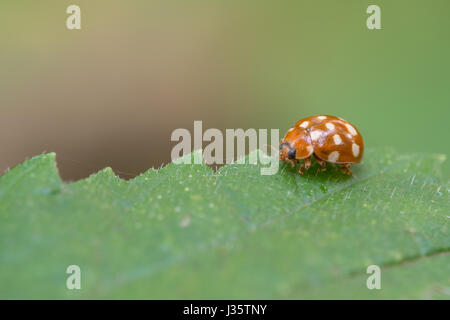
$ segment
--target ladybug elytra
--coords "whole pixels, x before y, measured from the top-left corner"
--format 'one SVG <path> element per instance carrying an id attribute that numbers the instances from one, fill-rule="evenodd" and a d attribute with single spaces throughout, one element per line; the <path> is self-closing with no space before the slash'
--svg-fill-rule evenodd
<path id="1" fill-rule="evenodd" d="M 362 137 L 357 129 L 348 122 L 338 117 L 326 115 L 319 115 L 305 118 L 298 121 L 286 134 L 280 143 L 280 160 L 288 162 L 294 167 L 298 161 L 304 159 L 304 162 L 300 168 L 299 173 L 303 174 L 305 169 L 310 167 L 312 154 L 320 165 L 319 171 L 325 171 L 325 162 L 333 163 L 339 165 L 344 173 L 351 175 L 353 173 L 349 170 L 350 164 L 361 162 L 364 150 L 364 143 Z"/>

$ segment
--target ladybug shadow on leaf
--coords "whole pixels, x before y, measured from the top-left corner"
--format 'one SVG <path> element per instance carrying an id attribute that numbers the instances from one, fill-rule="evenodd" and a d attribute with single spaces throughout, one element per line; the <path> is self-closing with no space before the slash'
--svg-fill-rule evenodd
<path id="1" fill-rule="evenodd" d="M 336 182 L 346 181 L 356 179 L 359 171 L 357 166 L 352 167 L 353 175 L 345 174 L 341 169 L 339 165 L 329 163 L 325 163 L 325 169 L 312 157 L 311 161 L 311 165 L 308 169 L 304 170 L 303 174 L 299 173 L 301 167 L 303 163 L 303 160 L 301 160 L 293 167 L 288 163 L 280 162 L 280 172 L 288 173 L 290 175 L 295 176 L 299 179 L 313 180 L 320 182 L 324 182 L 332 180 Z"/>

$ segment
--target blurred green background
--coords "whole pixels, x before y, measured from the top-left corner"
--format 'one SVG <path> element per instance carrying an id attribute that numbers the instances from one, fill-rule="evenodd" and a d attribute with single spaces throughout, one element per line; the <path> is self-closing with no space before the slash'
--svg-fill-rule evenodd
<path id="1" fill-rule="evenodd" d="M 3 0 L 0 4 L 0 172 L 44 151 L 55 151 L 62 177 L 66 180 L 78 179 L 109 165 L 124 178 L 129 178 L 153 166 L 158 167 L 170 160 L 171 132 L 180 127 L 192 129 L 194 120 L 203 120 L 203 128 L 279 128 L 281 135 L 300 118 L 315 114 L 335 114 L 356 125 L 364 137 L 366 146 L 392 146 L 403 152 L 429 152 L 450 154 L 449 134 L 450 106 L 450 18 L 450 0 L 410 0 L 382 1 L 374 0 L 244 1 L 240 0 L 144 1 L 81 0 L 25 1 Z M 79 32 L 66 30 L 66 7 L 75 3 L 81 7 L 82 28 Z M 381 6 L 382 30 L 368 30 L 366 9 L 371 3 Z M 448 175 L 450 166 L 447 160 L 444 173 Z"/>

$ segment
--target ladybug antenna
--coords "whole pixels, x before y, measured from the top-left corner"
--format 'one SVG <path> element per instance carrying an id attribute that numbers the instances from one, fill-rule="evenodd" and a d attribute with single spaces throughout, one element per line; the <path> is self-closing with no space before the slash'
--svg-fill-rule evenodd
<path id="1" fill-rule="evenodd" d="M 273 154 L 272 156 L 280 152 L 276 149 L 276 148 L 271 145 L 265 145 L 264 148 L 268 148 L 272 149 Z"/>

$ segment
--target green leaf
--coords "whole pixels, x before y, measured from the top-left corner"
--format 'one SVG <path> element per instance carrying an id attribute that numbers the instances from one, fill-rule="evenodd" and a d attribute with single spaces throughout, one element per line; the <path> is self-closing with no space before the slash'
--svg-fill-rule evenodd
<path id="1" fill-rule="evenodd" d="M 282 164 L 278 173 L 272 176 L 261 176 L 259 165 L 226 165 L 215 173 L 205 165 L 169 165 L 157 171 L 152 169 L 130 181 L 120 180 L 109 167 L 86 179 L 67 184 L 60 181 L 53 154 L 44 154 L 30 159 L 0 177 L 0 298 L 201 298 L 205 299 L 240 298 L 250 299 L 267 298 L 450 298 L 449 183 L 440 177 L 439 168 L 445 157 L 441 155 L 402 155 L 387 149 L 368 149 L 363 164 L 352 168 L 356 177 L 346 176 L 332 165 L 317 175 L 317 163 L 302 177 L 293 169 Z M 80 265 L 82 290 L 67 290 L 66 285 L 68 265 Z M 373 264 L 381 267 L 381 290 L 370 290 L 366 288 L 367 267 Z"/>

